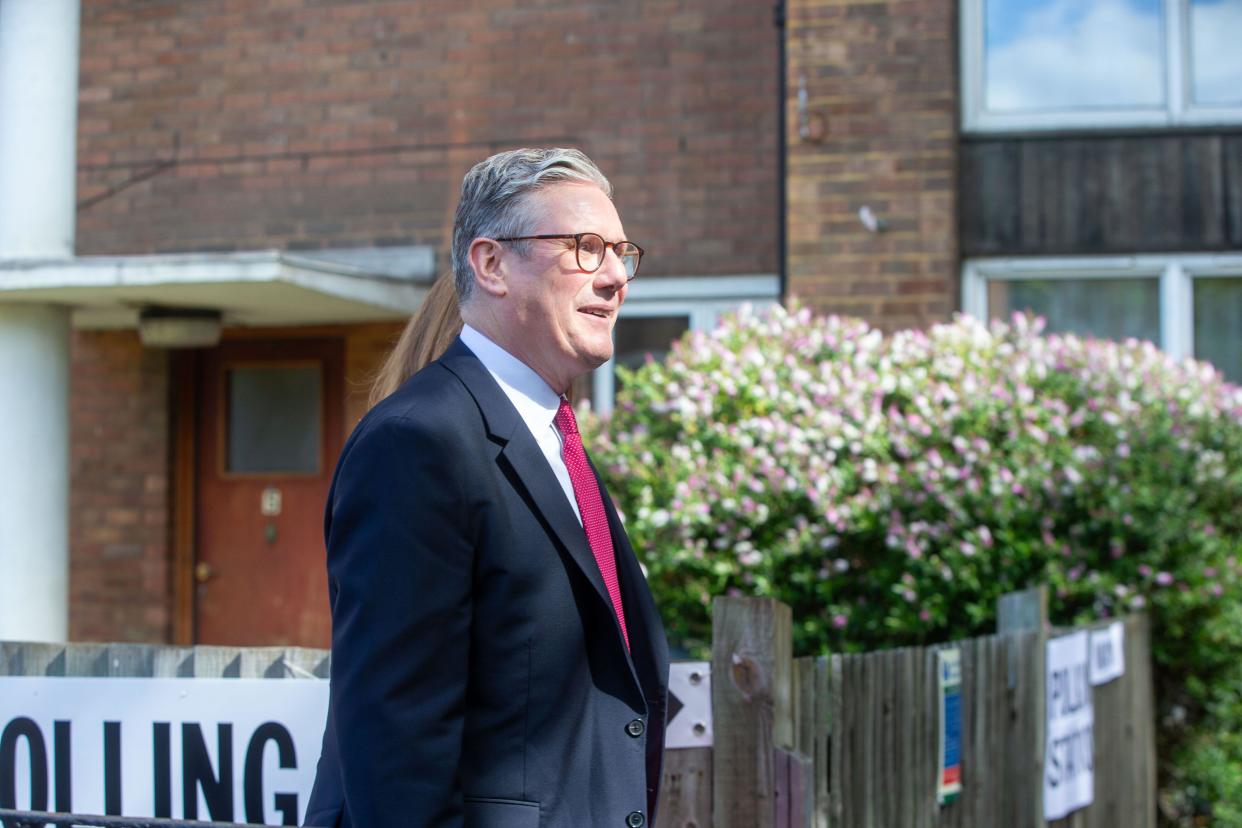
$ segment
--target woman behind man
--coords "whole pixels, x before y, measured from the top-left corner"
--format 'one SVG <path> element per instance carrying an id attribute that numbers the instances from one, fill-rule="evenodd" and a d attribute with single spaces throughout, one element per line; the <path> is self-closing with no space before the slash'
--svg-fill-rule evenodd
<path id="1" fill-rule="evenodd" d="M 463 323 L 459 313 L 457 296 L 452 276 L 448 274 L 436 279 L 420 307 L 410 319 L 396 344 L 378 373 L 370 391 L 369 404 L 373 406 L 394 392 L 403 382 L 443 354 L 461 331 Z"/>

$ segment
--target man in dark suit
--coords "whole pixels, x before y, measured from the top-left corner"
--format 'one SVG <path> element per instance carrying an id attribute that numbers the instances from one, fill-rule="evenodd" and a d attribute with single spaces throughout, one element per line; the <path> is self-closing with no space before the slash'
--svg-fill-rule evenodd
<path id="1" fill-rule="evenodd" d="M 626 239 L 606 178 L 578 151 L 553 149 L 501 152 L 467 173 L 454 227 L 453 260 L 464 331 L 446 353 L 373 409 L 346 442 L 329 497 L 326 533 L 333 632 L 330 708 L 321 758 L 305 824 L 387 828 L 639 828 L 653 821 L 664 741 L 668 656 L 661 622 L 623 526 L 586 454 L 565 396 L 573 379 L 604 363 L 612 354 L 612 328 L 643 251 Z"/>

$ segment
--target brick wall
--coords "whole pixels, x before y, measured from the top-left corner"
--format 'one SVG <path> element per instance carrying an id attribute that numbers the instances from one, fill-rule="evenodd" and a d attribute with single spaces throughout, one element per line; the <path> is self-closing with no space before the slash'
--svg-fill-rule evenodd
<path id="1" fill-rule="evenodd" d="M 628 234 L 651 250 L 644 275 L 775 272 L 777 36 L 769 3 L 750 0 L 648 0 L 642 4 L 433 0 L 199 0 L 195 2 L 87 0 L 82 9 L 78 251 L 84 254 L 415 243 L 444 247 L 461 175 L 473 162 L 498 149 L 527 144 L 569 144 L 584 148 L 612 179 Z"/>
<path id="2" fill-rule="evenodd" d="M 955 180 L 957 136 L 956 0 L 791 0 L 788 17 L 789 98 L 788 115 L 789 203 L 788 260 L 790 292 L 822 311 L 861 316 L 887 329 L 920 326 L 947 318 L 957 306 L 958 266 Z M 873 235 L 859 221 L 858 210 L 868 204 L 888 227 Z M 806 120 L 800 117 L 796 97 L 800 78 L 804 78 L 808 101 Z M 813 134 L 800 139 L 799 125 L 808 122 Z"/>
<path id="3" fill-rule="evenodd" d="M 71 346 L 70 621 L 70 640 L 163 642 L 170 637 L 171 605 L 169 561 L 169 501 L 168 364 L 166 352 L 143 349 L 134 331 L 74 333 Z"/>

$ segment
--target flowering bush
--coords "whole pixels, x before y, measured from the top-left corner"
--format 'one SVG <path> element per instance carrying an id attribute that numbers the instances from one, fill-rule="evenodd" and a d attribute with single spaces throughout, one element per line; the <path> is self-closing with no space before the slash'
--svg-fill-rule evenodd
<path id="1" fill-rule="evenodd" d="M 667 361 L 622 373 L 615 414 L 593 438 L 594 451 L 645 562 L 674 646 L 700 656 L 710 647 L 710 596 L 738 592 L 778 597 L 793 607 L 795 647 L 805 652 L 861 650 L 947 640 L 992 632 L 998 596 L 1034 583 L 1050 585 L 1054 620 L 1066 623 L 1147 608 L 1153 616 L 1166 818 L 1189 819 L 1242 778 L 1242 740 L 1213 739 L 1214 730 L 1242 731 L 1242 569 L 1242 393 L 1206 364 L 1174 360 L 1146 342 L 1112 343 L 1041 333 L 1042 322 L 1024 316 L 986 326 L 969 318 L 886 338 L 863 322 L 777 308 L 762 314 L 741 313 L 711 333 L 692 333 L 676 345 Z"/>

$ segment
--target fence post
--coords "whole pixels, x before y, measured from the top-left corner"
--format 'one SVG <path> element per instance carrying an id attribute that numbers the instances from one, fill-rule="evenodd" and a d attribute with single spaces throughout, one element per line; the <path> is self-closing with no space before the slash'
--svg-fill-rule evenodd
<path id="1" fill-rule="evenodd" d="M 999 599 L 997 609 L 997 633 L 1002 634 L 1032 630 L 1046 630 L 1048 620 L 1048 601 L 1047 588 L 1043 586 L 1035 586 L 1022 591 L 1005 594 Z"/>
<path id="2" fill-rule="evenodd" d="M 1043 809 L 1043 776 L 1046 742 L 1046 694 L 1044 689 L 1046 673 L 1047 641 L 1049 628 L 1048 613 L 1048 594 L 1046 586 L 1041 585 L 1001 596 L 997 606 L 997 625 L 999 634 L 1034 632 L 1038 635 L 1032 658 L 1032 679 L 1038 682 L 1039 692 L 1032 694 L 1034 705 L 1034 744 L 1030 746 L 1033 752 L 1026 760 L 1038 771 L 1030 776 L 1035 787 L 1032 798 L 1034 813 L 1029 814 L 1030 824 L 1040 826 L 1046 824 Z M 1008 648 L 1008 687 L 1014 690 L 1020 669 L 1018 662 L 1018 648 L 1011 644 Z"/>
<path id="3" fill-rule="evenodd" d="M 791 683 L 792 644 L 790 607 L 773 599 L 718 597 L 713 601 L 712 694 L 713 726 L 713 828 L 775 828 L 776 748 L 792 748 Z"/>

